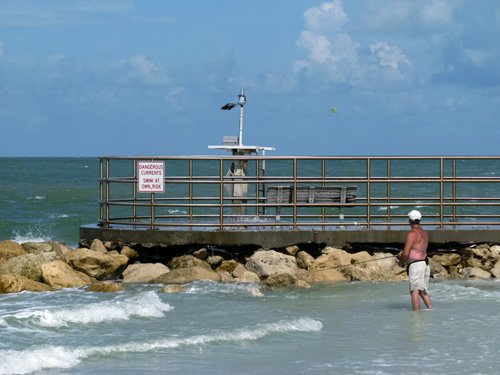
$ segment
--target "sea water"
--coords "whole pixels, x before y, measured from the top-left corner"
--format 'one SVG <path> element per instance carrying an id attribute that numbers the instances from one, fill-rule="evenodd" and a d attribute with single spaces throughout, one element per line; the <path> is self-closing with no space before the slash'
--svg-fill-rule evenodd
<path id="1" fill-rule="evenodd" d="M 185 292 L 176 294 L 159 293 L 159 285 L 126 285 L 124 291 L 116 293 L 93 293 L 79 288 L 46 293 L 24 293 L 0 295 L 0 374 L 325 374 L 498 374 L 500 370 L 500 338 L 498 334 L 500 299 L 500 285 L 495 282 L 431 282 L 430 292 L 436 308 L 412 313 L 406 283 L 375 283 L 363 282 L 318 284 L 309 289 L 292 289 L 275 292 L 260 290 L 257 285 L 222 284 L 209 282 L 196 282 L 188 285 Z"/>
<path id="2" fill-rule="evenodd" d="M 435 309 L 412 313 L 406 282 L 369 283 L 365 282 L 315 284 L 309 289 L 288 289 L 274 292 L 263 290 L 256 284 L 223 284 L 208 282 L 196 282 L 188 285 L 185 292 L 174 294 L 159 293 L 160 285 L 124 285 L 124 290 L 116 293 L 96 293 L 80 288 L 43 293 L 24 292 L 0 295 L 0 374 L 335 374 L 500 374 L 500 314 L 500 284 L 495 281 L 433 281 L 429 287 Z M 56 240 L 77 246 L 79 225 L 98 222 L 98 160 L 89 158 L 0 158 L 0 240 L 9 239 L 20 242 Z M 496 168 L 484 168 L 485 173 L 498 173 Z"/>

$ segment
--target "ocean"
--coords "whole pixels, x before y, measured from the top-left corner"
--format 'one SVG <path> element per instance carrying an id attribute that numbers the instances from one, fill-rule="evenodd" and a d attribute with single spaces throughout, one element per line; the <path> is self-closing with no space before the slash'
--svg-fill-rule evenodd
<path id="1" fill-rule="evenodd" d="M 500 324 L 500 283 L 494 281 L 432 281 L 430 287 L 434 310 L 412 313 L 407 282 L 359 282 L 314 284 L 311 289 L 262 290 L 255 284 L 221 284 L 209 282 L 196 282 L 188 285 L 185 292 L 174 294 L 159 293 L 160 285 L 125 285 L 124 290 L 116 293 L 94 293 L 82 288 L 68 289 L 45 293 L 26 292 L 0 295 L 0 374 L 312 374 L 500 374 L 500 337 L 495 330 Z M 19 242 L 56 240 L 77 247 L 79 225 L 97 222 L 99 216 L 98 199 L 98 160 L 91 158 L 0 158 L 0 240 L 9 239 Z"/>

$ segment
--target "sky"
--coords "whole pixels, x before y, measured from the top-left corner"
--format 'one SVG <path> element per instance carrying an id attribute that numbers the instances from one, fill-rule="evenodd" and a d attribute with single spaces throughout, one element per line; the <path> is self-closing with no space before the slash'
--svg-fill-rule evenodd
<path id="1" fill-rule="evenodd" d="M 500 0 L 341 0 L 325 1 L 303 0 L 168 0 L 0 0 L 0 156 L 66 156 L 195 155 L 226 154 L 219 150 L 209 150 L 206 146 L 221 144 L 224 135 L 238 135 L 239 107 L 228 112 L 219 108 L 226 103 L 237 101 L 240 88 L 245 90 L 247 101 L 244 111 L 244 144 L 276 147 L 269 155 L 389 156 L 498 155 L 500 138 Z"/>

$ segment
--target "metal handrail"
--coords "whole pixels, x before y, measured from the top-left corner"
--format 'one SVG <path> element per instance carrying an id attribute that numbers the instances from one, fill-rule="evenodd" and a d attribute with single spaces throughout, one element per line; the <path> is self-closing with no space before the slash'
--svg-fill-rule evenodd
<path id="1" fill-rule="evenodd" d="M 183 227 L 204 227 L 222 230 L 234 228 L 301 227 L 313 227 L 330 229 L 356 227 L 366 228 L 407 225 L 406 211 L 416 207 L 422 211 L 427 225 L 434 225 L 439 228 L 458 227 L 500 227 L 500 185 L 500 156 L 452 156 L 388 157 L 276 156 L 109 156 L 100 158 L 100 215 L 99 222 L 101 226 L 126 225 L 156 228 Z M 354 185 L 358 187 L 357 201 L 348 204 L 334 203 L 295 203 L 295 199 L 288 203 L 268 204 L 265 187 L 274 185 L 291 185 L 294 198 L 299 186 L 317 186 Z M 138 160 L 163 161 L 168 172 L 164 177 L 165 193 L 137 193 L 137 169 Z M 248 170 L 245 176 L 227 177 L 225 170 L 228 164 L 240 160 L 248 161 Z M 460 163 L 489 163 L 491 175 L 481 175 L 480 168 L 465 169 Z M 244 186 L 248 193 L 238 196 L 227 194 L 224 187 Z M 421 171 L 409 172 L 410 168 L 422 162 L 433 162 L 426 166 L 425 175 Z M 282 209 L 278 219 L 273 211 L 278 205 Z M 355 166 L 341 165 L 353 161 Z M 201 171 L 196 163 L 204 163 Z M 339 215 L 341 207 L 346 213 Z"/>

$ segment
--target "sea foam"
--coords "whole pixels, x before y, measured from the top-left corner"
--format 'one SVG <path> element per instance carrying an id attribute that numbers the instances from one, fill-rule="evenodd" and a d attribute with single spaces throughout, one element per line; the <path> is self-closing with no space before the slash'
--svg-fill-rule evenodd
<path id="1" fill-rule="evenodd" d="M 67 309 L 55 307 L 56 308 L 21 312 L 10 315 L 5 315 L 0 318 L 0 325 L 15 325 L 24 323 L 34 326 L 59 328 L 67 326 L 71 324 L 95 324 L 113 321 L 122 321 L 130 319 L 132 317 L 162 317 L 166 313 L 174 308 L 167 303 L 163 303 L 155 292 L 151 291 L 137 296 L 121 300 L 115 300 L 89 304 Z"/>
<path id="2" fill-rule="evenodd" d="M 192 336 L 184 338 L 169 338 L 144 342 L 130 342 L 111 346 L 81 347 L 45 346 L 20 351 L 12 350 L 0 350 L 0 374 L 25 374 L 51 368 L 70 368 L 76 366 L 84 359 L 97 354 L 102 355 L 120 353 L 145 352 L 156 350 L 162 350 L 186 346 L 197 346 L 228 342 L 254 341 L 273 334 L 278 334 L 298 332 L 317 332 L 323 329 L 323 325 L 320 321 L 309 318 L 300 318 L 293 320 L 282 320 L 274 323 L 260 324 L 241 328 L 230 331 L 215 331 L 210 334 Z"/>

